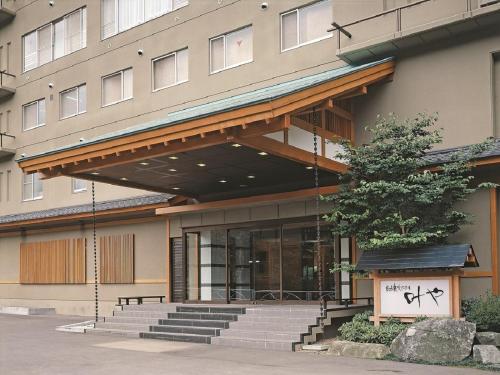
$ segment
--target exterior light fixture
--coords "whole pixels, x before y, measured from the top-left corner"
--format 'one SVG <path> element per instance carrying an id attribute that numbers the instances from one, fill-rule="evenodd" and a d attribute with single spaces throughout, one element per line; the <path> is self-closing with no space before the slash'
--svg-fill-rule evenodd
<path id="1" fill-rule="evenodd" d="M 248 175 L 247 178 L 250 179 L 255 179 L 255 175 Z"/>
<path id="2" fill-rule="evenodd" d="M 207 165 L 204 163 L 198 163 L 197 166 L 201 167 L 205 167 Z"/>
<path id="3" fill-rule="evenodd" d="M 308 170 L 312 170 L 314 168 L 311 166 L 306 166 L 307 171 Z"/>
<path id="4" fill-rule="evenodd" d="M 221 183 L 227 183 L 227 180 L 222 179 L 218 181 Z"/>
<path id="5" fill-rule="evenodd" d="M 99 172 L 93 172 L 90 174 L 95 175 L 99 175 Z"/>
<path id="6" fill-rule="evenodd" d="M 262 151 L 258 153 L 260 156 L 264 156 L 268 155 L 268 153 L 263 151 Z"/>
<path id="7" fill-rule="evenodd" d="M 177 170 L 173 168 L 169 169 L 170 172 L 176 172 Z"/>
<path id="8" fill-rule="evenodd" d="M 231 145 L 233 146 L 231 147 L 239 148 L 237 147 L 241 147 L 241 144 L 235 143 Z"/>
<path id="9" fill-rule="evenodd" d="M 171 189 L 176 190 L 180 190 L 180 188 L 178 187 L 174 187 Z"/>
<path id="10" fill-rule="evenodd" d="M 147 166 L 150 164 L 147 162 L 140 162 L 140 165 Z"/>
<path id="11" fill-rule="evenodd" d="M 176 156 L 169 156 L 169 159 L 173 160 L 177 160 L 179 158 Z"/>
<path id="12" fill-rule="evenodd" d="M 127 179 L 129 178 L 123 177 L 121 178 L 120 179 L 120 180 L 125 181 L 129 180 Z"/>

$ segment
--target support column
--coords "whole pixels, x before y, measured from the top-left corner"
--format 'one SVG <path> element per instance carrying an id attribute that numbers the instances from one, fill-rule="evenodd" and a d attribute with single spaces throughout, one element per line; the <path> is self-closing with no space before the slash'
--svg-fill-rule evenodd
<path id="1" fill-rule="evenodd" d="M 492 282 L 492 292 L 495 296 L 499 294 L 499 273 L 498 250 L 498 230 L 497 193 L 496 188 L 490 188 L 490 227 L 491 249 L 491 260 Z"/>
<path id="2" fill-rule="evenodd" d="M 170 221 L 167 216 L 165 223 L 166 227 L 166 269 L 165 277 L 166 281 L 166 290 L 165 294 L 166 298 L 165 299 L 167 303 L 172 302 L 172 298 L 171 267 L 171 251 L 170 228 Z"/>

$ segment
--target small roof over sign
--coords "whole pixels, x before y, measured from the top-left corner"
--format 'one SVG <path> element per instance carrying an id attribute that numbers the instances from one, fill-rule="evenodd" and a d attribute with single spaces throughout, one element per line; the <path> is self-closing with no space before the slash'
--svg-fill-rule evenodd
<path id="1" fill-rule="evenodd" d="M 405 249 L 394 249 L 372 250 L 363 252 L 356 266 L 356 271 L 391 270 L 435 269 L 473 267 L 479 266 L 472 247 L 470 244 L 450 244 L 448 245 L 436 245 L 423 248 Z"/>

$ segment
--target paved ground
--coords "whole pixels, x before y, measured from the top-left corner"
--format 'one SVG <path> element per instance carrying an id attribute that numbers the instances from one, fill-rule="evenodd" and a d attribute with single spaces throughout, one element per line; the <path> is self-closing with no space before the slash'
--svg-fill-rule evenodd
<path id="1" fill-rule="evenodd" d="M 125 339 L 121 337 L 113 337 L 56 332 L 54 328 L 59 325 L 74 323 L 85 319 L 74 317 L 53 316 L 49 317 L 35 317 L 0 315 L 0 375 L 55 374 L 87 375 L 102 374 L 138 375 L 161 374 L 187 375 L 236 374 L 281 375 L 306 374 L 379 375 L 383 374 L 440 375 L 462 375 L 487 374 L 477 370 L 418 365 L 386 361 L 364 360 L 335 357 L 310 353 L 288 353 L 231 348 L 199 344 L 172 343 L 154 340 Z"/>

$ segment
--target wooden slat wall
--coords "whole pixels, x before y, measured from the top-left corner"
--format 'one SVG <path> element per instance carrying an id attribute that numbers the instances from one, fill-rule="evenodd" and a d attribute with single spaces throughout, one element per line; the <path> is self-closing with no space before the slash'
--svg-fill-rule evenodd
<path id="1" fill-rule="evenodd" d="M 126 235 L 103 236 L 99 238 L 100 252 L 100 282 L 106 284 L 129 284 L 134 283 L 134 234 L 124 234 Z"/>
<path id="2" fill-rule="evenodd" d="M 74 238 L 70 239 L 65 239 L 20 244 L 20 283 L 25 284 L 81 284 L 86 282 L 86 240 L 83 238 Z"/>
<path id="3" fill-rule="evenodd" d="M 182 238 L 172 238 L 171 241 L 172 273 L 172 302 L 180 302 L 184 301 L 185 297 L 185 266 L 183 244 Z"/>

